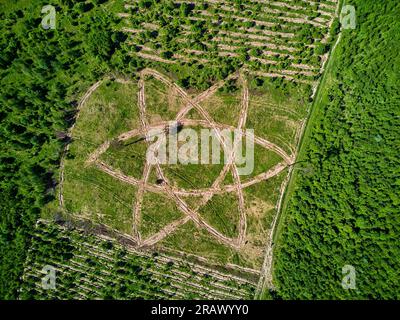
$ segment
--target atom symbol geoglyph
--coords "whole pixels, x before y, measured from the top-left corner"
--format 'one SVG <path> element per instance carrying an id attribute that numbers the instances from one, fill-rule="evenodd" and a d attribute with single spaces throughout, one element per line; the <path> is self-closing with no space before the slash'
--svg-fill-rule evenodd
<path id="1" fill-rule="evenodd" d="M 253 142 L 277 154 L 284 160 L 265 172 L 260 174 L 245 182 L 241 182 L 237 167 L 234 161 L 228 161 L 224 166 L 219 175 L 210 188 L 190 189 L 184 189 L 171 184 L 165 175 L 160 164 L 150 164 L 145 160 L 142 178 L 138 179 L 124 174 L 99 159 L 100 155 L 104 153 L 110 147 L 111 141 L 106 141 L 90 155 L 86 163 L 95 165 L 100 170 L 125 183 L 133 185 L 138 187 L 132 210 L 133 220 L 133 228 L 132 232 L 138 247 L 150 246 L 157 243 L 189 221 L 193 221 L 197 227 L 205 229 L 220 242 L 236 249 L 240 248 L 245 243 L 247 225 L 243 189 L 257 183 L 271 178 L 277 175 L 293 162 L 293 156 L 290 156 L 278 146 L 256 135 Z M 150 130 L 158 129 L 162 130 L 169 126 L 172 121 L 163 121 L 150 125 L 146 111 L 145 86 L 145 76 L 152 76 L 169 87 L 173 87 L 184 102 L 183 106 L 178 112 L 174 121 L 185 126 L 200 126 L 206 128 L 214 129 L 219 141 L 223 146 L 224 142 L 218 131 L 224 129 L 239 130 L 246 136 L 245 126 L 249 105 L 249 92 L 246 79 L 238 72 L 219 82 L 197 96 L 192 98 L 179 86 L 157 71 L 150 69 L 144 69 L 140 74 L 139 83 L 138 102 L 140 121 L 140 128 L 126 132 L 117 137 L 117 141 L 121 142 L 139 136 L 146 136 Z M 142 201 L 145 192 L 161 193 L 174 202 L 179 210 L 183 213 L 184 217 L 174 221 L 164 227 L 158 232 L 150 236 L 146 239 L 142 239 L 140 232 Z M 226 81 L 233 79 L 239 80 L 242 86 L 241 109 L 237 127 L 215 122 L 209 114 L 200 104 L 203 101 L 216 93 L 218 89 L 222 87 Z M 215 194 L 225 194 L 223 193 L 236 192 L 238 199 L 238 209 L 239 217 L 238 236 L 234 238 L 227 237 L 205 221 L 199 213 L 199 209 L 206 205 Z M 183 198 L 189 196 L 201 196 L 200 205 L 194 209 L 190 208 Z M 163 184 L 153 184 L 148 181 L 153 166 L 158 178 Z M 186 117 L 193 108 L 203 119 L 193 120 Z M 228 172 L 232 173 L 233 183 L 229 185 L 222 185 Z M 233 152 L 228 156 L 234 157 Z"/>

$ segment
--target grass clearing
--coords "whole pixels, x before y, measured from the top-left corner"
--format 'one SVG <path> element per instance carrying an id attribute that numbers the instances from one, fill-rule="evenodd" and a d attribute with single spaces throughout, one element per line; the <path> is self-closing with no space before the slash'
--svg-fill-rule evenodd
<path id="1" fill-rule="evenodd" d="M 83 107 L 73 132 L 73 141 L 65 161 L 65 173 L 64 190 L 65 208 L 76 219 L 90 220 L 97 224 L 103 224 L 135 238 L 137 229 L 144 244 L 148 239 L 157 248 L 173 249 L 202 257 L 213 263 L 224 265 L 228 263 L 257 270 L 261 267 L 267 237 L 270 231 L 272 220 L 276 213 L 275 207 L 279 194 L 285 171 L 266 181 L 252 180 L 283 161 L 281 155 L 256 143 L 254 147 L 254 170 L 250 175 L 240 177 L 241 182 L 251 184 L 242 190 L 244 198 L 244 206 L 241 210 L 232 172 L 228 171 L 220 183 L 220 188 L 231 186 L 230 191 L 214 195 L 205 203 L 202 196 L 185 194 L 186 190 L 209 190 L 224 168 L 222 152 L 220 164 L 162 164 L 160 168 L 172 187 L 181 191 L 174 200 L 165 190 L 159 174 L 153 164 L 141 194 L 139 218 L 135 221 L 140 186 L 136 185 L 143 179 L 147 145 L 140 130 L 117 143 L 117 137 L 141 128 L 137 83 L 119 83 L 106 79 L 89 98 Z M 284 146 L 295 144 L 295 128 L 299 127 L 306 108 L 300 96 L 303 91 L 298 85 L 293 88 L 294 97 L 275 89 L 267 83 L 257 87 L 250 85 L 250 101 L 246 126 L 254 129 L 255 135 L 270 139 L 289 154 L 290 149 Z M 178 111 L 187 106 L 176 89 L 152 76 L 145 76 L 143 80 L 144 88 L 144 105 L 150 127 L 158 122 L 174 120 Z M 227 85 L 199 104 L 217 123 L 227 126 L 237 126 L 243 105 L 243 85 L 236 82 Z M 188 208 L 199 215 L 206 227 L 199 227 L 192 221 L 179 222 L 187 213 L 182 211 L 182 206 Z M 204 128 L 200 125 L 186 125 L 184 129 L 192 129 L 197 136 L 198 155 L 202 154 L 200 129 Z M 107 140 L 111 143 L 91 164 L 87 162 L 88 157 Z M 203 117 L 195 117 L 199 112 L 192 109 L 185 119 L 195 119 L 205 121 Z M 239 229 L 242 219 L 247 219 L 247 229 L 242 235 Z M 223 242 L 207 228 L 213 227 L 228 243 Z M 269 119 L 269 126 L 259 124 L 261 115 Z M 239 247 L 231 246 L 236 241 L 244 241 Z M 195 98 L 195 94 L 188 93 L 188 97 Z M 241 154 L 246 153 L 246 145 Z M 107 166 L 99 167 L 99 162 Z M 161 230 L 168 226 L 167 231 Z M 184 139 L 178 145 L 184 144 Z M 209 145 L 211 151 L 211 139 Z"/>

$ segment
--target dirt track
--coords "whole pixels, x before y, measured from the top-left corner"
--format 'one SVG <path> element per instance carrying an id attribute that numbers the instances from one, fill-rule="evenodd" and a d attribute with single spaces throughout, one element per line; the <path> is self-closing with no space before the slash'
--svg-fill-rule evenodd
<path id="1" fill-rule="evenodd" d="M 102 171 L 125 183 L 138 186 L 138 190 L 132 211 L 133 219 L 133 234 L 140 246 L 151 246 L 160 241 L 176 230 L 180 226 L 191 220 L 199 227 L 204 228 L 219 241 L 234 248 L 238 248 L 244 244 L 246 237 L 247 221 L 243 193 L 243 189 L 279 174 L 293 161 L 293 157 L 288 155 L 278 146 L 260 137 L 255 137 L 255 143 L 281 156 L 284 161 L 267 171 L 247 181 L 242 183 L 236 166 L 233 160 L 235 156 L 233 149 L 228 157 L 228 161 L 210 188 L 186 190 L 172 185 L 164 173 L 159 163 L 152 165 L 145 163 L 143 175 L 140 180 L 130 177 L 98 160 L 100 155 L 106 151 L 110 145 L 109 140 L 104 143 L 88 157 L 87 164 L 94 164 Z M 175 121 L 180 121 L 184 126 L 197 125 L 215 130 L 216 136 L 222 146 L 228 150 L 220 133 L 222 129 L 238 129 L 245 137 L 246 133 L 245 128 L 249 105 L 249 93 L 247 83 L 243 76 L 238 73 L 233 74 L 223 81 L 217 83 L 194 98 L 190 98 L 184 90 L 157 71 L 145 68 L 140 74 L 138 98 L 140 120 L 141 128 L 124 133 L 117 138 L 120 142 L 136 136 L 147 136 L 150 129 L 156 129 L 163 130 L 170 122 L 164 121 L 149 126 L 146 109 L 145 76 L 152 76 L 167 85 L 174 88 L 184 101 L 184 105 L 177 115 Z M 184 213 L 185 217 L 172 222 L 155 234 L 146 239 L 142 240 L 140 235 L 141 209 L 144 192 L 152 192 L 165 194 Z M 222 87 L 228 79 L 238 79 L 243 87 L 241 109 L 237 127 L 216 123 L 200 104 L 202 102 L 216 93 L 218 89 Z M 222 194 L 234 191 L 238 195 L 239 230 L 237 238 L 229 238 L 221 233 L 205 221 L 198 212 L 201 207 L 207 204 L 215 194 Z M 202 196 L 203 198 L 199 206 L 193 210 L 186 203 L 182 197 L 191 195 Z M 158 179 L 163 179 L 163 185 L 148 184 L 148 177 L 153 166 L 156 170 Z M 203 117 L 197 120 L 184 118 L 193 108 Z M 232 173 L 234 183 L 229 185 L 221 185 L 229 171 Z M 156 142 L 160 145 L 164 141 L 160 139 Z"/>

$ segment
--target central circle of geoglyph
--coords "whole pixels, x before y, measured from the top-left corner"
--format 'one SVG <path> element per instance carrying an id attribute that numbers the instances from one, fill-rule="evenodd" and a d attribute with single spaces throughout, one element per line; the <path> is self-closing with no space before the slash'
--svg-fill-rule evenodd
<path id="1" fill-rule="evenodd" d="M 205 229 L 220 242 L 236 249 L 240 248 L 245 243 L 247 223 L 243 193 L 243 189 L 257 183 L 274 177 L 286 168 L 293 160 L 292 156 L 287 155 L 280 147 L 262 138 L 254 135 L 254 143 L 279 155 L 284 160 L 272 168 L 260 174 L 245 182 L 241 181 L 235 161 L 227 161 L 210 188 L 186 189 L 173 185 L 165 175 L 160 163 L 150 163 L 145 160 L 142 177 L 141 179 L 126 175 L 98 158 L 110 147 L 111 141 L 106 141 L 89 156 L 86 162 L 87 165 L 94 165 L 100 170 L 121 181 L 138 187 L 134 204 L 132 209 L 133 221 L 133 234 L 138 247 L 154 245 L 189 221 L 193 221 L 197 227 Z M 198 126 L 213 129 L 219 141 L 223 146 L 224 142 L 218 131 L 225 129 L 238 130 L 245 136 L 246 132 L 245 128 L 249 104 L 249 92 L 246 79 L 238 72 L 217 83 L 195 97 L 191 97 L 179 86 L 157 71 L 150 69 L 145 69 L 140 72 L 138 102 L 140 122 L 140 128 L 126 132 L 117 137 L 117 141 L 122 142 L 137 136 L 148 136 L 149 131 L 157 129 L 162 130 L 170 125 L 172 121 L 185 126 Z M 155 124 L 149 125 L 146 109 L 145 76 L 152 76 L 169 87 L 173 87 L 184 102 L 183 106 L 178 112 L 175 119 L 168 121 L 161 121 Z M 142 201 L 145 192 L 161 193 L 176 204 L 177 208 L 184 214 L 183 218 L 174 221 L 164 227 L 158 232 L 145 239 L 141 238 L 140 230 Z M 241 109 L 237 127 L 224 124 L 216 123 L 200 103 L 216 93 L 218 89 L 222 87 L 226 81 L 232 79 L 238 79 L 242 85 Z M 199 213 L 199 209 L 206 205 L 214 195 L 235 192 L 238 198 L 238 211 L 239 217 L 238 234 L 236 238 L 227 237 L 204 220 Z M 183 199 L 188 196 L 201 196 L 201 202 L 194 210 Z M 150 172 L 154 166 L 158 180 L 163 182 L 160 184 L 148 183 Z M 196 120 L 185 118 L 192 109 L 196 110 L 202 119 Z M 222 184 L 228 172 L 232 173 L 233 183 L 228 185 Z M 228 156 L 234 157 L 233 152 Z"/>

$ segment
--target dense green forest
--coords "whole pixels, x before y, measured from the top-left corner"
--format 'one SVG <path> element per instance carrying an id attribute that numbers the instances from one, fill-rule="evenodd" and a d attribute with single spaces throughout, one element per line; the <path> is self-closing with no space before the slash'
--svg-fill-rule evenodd
<path id="1" fill-rule="evenodd" d="M 400 22 L 399 17 L 400 5 L 398 1 L 379 2 L 371 0 L 358 0 L 351 3 L 356 6 L 357 26 L 355 30 L 343 30 L 341 39 L 320 90 L 303 144 L 300 159 L 309 163 L 313 167 L 312 173 L 298 170 L 291 185 L 275 252 L 274 274 L 278 295 L 285 299 L 381 299 L 400 298 L 400 251 L 399 238 L 400 230 L 399 157 L 400 127 L 399 122 L 400 112 Z M 343 265 L 353 265 L 356 272 L 356 288 L 346 290 L 341 287 Z"/>

